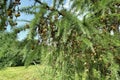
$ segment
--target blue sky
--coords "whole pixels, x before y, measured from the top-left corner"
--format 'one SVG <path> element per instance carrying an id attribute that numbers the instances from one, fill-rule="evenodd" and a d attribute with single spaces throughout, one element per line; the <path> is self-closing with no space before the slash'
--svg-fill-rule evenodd
<path id="1" fill-rule="evenodd" d="M 21 5 L 18 7 L 20 8 L 32 5 L 34 2 L 34 0 L 21 0 Z M 32 15 L 21 13 L 21 16 L 17 18 L 20 20 L 32 20 L 34 17 L 34 15 Z M 22 40 L 27 36 L 28 30 L 24 30 L 26 31 L 21 31 L 18 35 L 18 39 L 21 40 Z M 24 21 L 21 22 L 19 21 L 17 26 L 23 26 L 28 22 L 22 22 Z"/>
<path id="2" fill-rule="evenodd" d="M 34 17 L 34 15 L 24 14 L 25 13 L 20 13 L 20 17 L 16 18 L 19 20 L 32 20 Z M 19 5 L 19 9 L 20 8 L 32 5 L 34 2 L 34 0 L 21 0 L 20 3 L 21 1 L 21 5 Z M 20 31 L 22 32 L 18 33 L 18 38 L 17 36 L 18 40 L 22 40 L 23 39 L 27 36 L 28 30 L 24 30 L 26 31 Z M 14 27 L 20 27 L 24 26 L 27 22 L 19 21 L 17 21 L 18 25 Z M 11 30 L 11 29 L 10 25 L 8 25 L 7 30 L 9 33 Z"/>
<path id="3" fill-rule="evenodd" d="M 21 5 L 19 5 L 19 9 L 20 8 L 32 5 L 34 4 L 34 0 L 21 0 Z M 29 20 L 29 21 L 33 19 L 34 17 L 34 15 L 32 15 L 21 13 L 21 16 L 17 18 L 19 19 L 17 20 Z M 23 30 L 25 31 L 20 31 L 22 32 L 18 33 L 18 38 L 17 36 L 18 40 L 22 41 L 20 40 L 22 40 L 26 37 L 29 30 Z M 16 27 L 24 26 L 27 22 L 19 21 L 17 21 L 18 25 Z M 40 1 L 45 2 L 50 6 L 53 4 L 51 4 L 53 0 L 42 0 Z M 7 28 L 7 31 L 11 31 L 11 27 L 9 25 Z M 69 6 L 69 2 L 68 4 L 64 7 L 68 7 Z M 66 0 L 66 2 L 64 3 L 66 3 L 70 0 Z"/>
<path id="4" fill-rule="evenodd" d="M 18 7 L 20 8 L 32 5 L 34 4 L 34 0 L 21 0 L 21 5 Z M 17 19 L 22 20 L 32 20 L 34 17 L 34 15 L 32 15 L 21 13 L 21 16 Z M 18 35 L 18 40 L 22 40 L 26 37 L 29 30 L 24 30 L 26 31 L 21 31 Z M 50 5 L 51 5 L 52 0 L 42 0 L 42 2 L 47 2 L 49 6 Z M 17 26 L 23 26 L 27 23 L 25 22 L 21 22 L 19 21 Z"/>

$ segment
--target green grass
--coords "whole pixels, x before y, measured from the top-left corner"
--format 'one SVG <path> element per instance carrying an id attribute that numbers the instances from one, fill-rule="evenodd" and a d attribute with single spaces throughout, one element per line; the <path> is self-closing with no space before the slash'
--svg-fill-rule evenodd
<path id="1" fill-rule="evenodd" d="M 29 66 L 28 68 L 22 67 L 10 67 L 0 70 L 0 80 L 44 80 L 40 78 L 40 76 L 42 72 L 42 70 L 45 68 L 42 66 L 38 65 L 36 66 Z"/>

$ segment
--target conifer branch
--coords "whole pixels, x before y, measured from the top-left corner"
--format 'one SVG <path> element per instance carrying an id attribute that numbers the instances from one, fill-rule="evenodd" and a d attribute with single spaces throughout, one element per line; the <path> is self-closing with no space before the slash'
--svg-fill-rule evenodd
<path id="1" fill-rule="evenodd" d="M 51 7 L 47 5 L 45 6 L 48 10 L 53 11 L 55 11 L 59 13 L 57 14 L 64 16 L 64 14 L 65 13 L 61 12 L 53 7 Z M 36 0 L 35 1 L 42 5 L 44 5 L 44 3 L 40 2 L 42 1 Z"/>

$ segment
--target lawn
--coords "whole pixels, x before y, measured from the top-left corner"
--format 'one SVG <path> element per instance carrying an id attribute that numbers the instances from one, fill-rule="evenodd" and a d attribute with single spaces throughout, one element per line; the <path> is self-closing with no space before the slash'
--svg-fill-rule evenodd
<path id="1" fill-rule="evenodd" d="M 40 76 L 44 67 L 39 65 L 35 65 L 37 66 L 29 66 L 28 68 L 22 67 L 10 67 L 0 70 L 0 80 L 44 80 L 42 79 L 41 78 Z"/>

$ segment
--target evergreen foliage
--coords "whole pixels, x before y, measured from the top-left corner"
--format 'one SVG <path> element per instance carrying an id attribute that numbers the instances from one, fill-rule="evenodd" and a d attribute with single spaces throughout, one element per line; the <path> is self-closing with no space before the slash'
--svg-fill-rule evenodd
<path id="1" fill-rule="evenodd" d="M 35 0 L 34 6 L 26 7 L 20 9 L 20 11 L 26 13 L 30 14 L 34 14 L 34 18 L 29 24 L 25 25 L 22 29 L 28 29 L 30 30 L 28 35 L 26 39 L 24 41 L 23 39 L 23 44 L 18 45 L 16 45 L 20 47 L 20 53 L 24 54 L 25 65 L 28 66 L 35 58 L 39 58 L 42 65 L 48 65 L 50 69 L 50 71 L 49 75 L 52 76 L 48 79 L 57 80 L 102 80 L 100 79 L 107 80 L 116 80 L 120 79 L 120 70 L 119 72 L 120 66 L 120 40 L 119 36 L 120 32 L 119 33 L 120 23 L 120 1 L 118 0 L 68 0 L 70 1 L 72 5 L 68 9 L 64 8 L 64 6 L 67 2 L 64 0 L 55 0 L 51 1 L 51 6 L 48 5 L 48 3 L 43 2 L 40 0 Z M 21 27 L 20 29 L 16 29 L 14 35 L 21 31 Z M 36 35 L 40 36 L 39 37 L 38 40 L 34 40 Z M 5 53 L 3 51 L 0 55 Z M 82 19 L 79 18 L 82 16 Z M 7 37 L 9 36 L 4 36 Z M 9 40 L 4 40 L 7 41 Z M 44 74 L 45 75 L 48 73 Z"/>

